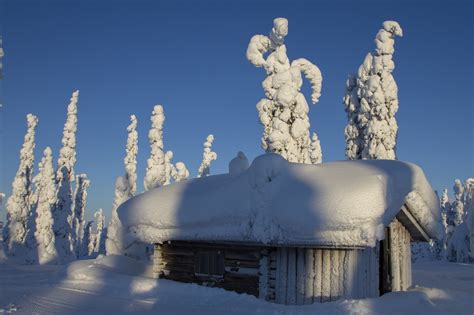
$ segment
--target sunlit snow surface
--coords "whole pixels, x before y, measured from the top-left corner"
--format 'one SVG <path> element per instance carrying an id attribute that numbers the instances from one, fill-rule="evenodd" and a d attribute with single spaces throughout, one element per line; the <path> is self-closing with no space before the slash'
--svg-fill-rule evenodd
<path id="1" fill-rule="evenodd" d="M 414 264 L 414 287 L 407 292 L 390 293 L 378 298 L 359 300 L 343 300 L 329 303 L 298 306 L 288 306 L 269 303 L 248 295 L 225 291 L 221 289 L 204 287 L 193 284 L 186 284 L 161 279 L 157 280 L 147 277 L 151 266 L 143 265 L 125 257 L 110 256 L 103 258 L 75 262 L 67 266 L 14 266 L 0 263 L 0 314 L 79 314 L 117 314 L 135 312 L 143 314 L 309 314 L 472 314 L 474 307 L 472 296 L 474 296 L 474 265 L 436 262 Z"/>
<path id="2" fill-rule="evenodd" d="M 383 227 L 390 223 L 403 205 L 407 203 L 414 215 L 432 238 L 439 234 L 439 206 L 437 198 L 421 169 L 412 163 L 385 160 L 343 161 L 313 165 L 290 163 L 277 154 L 266 154 L 256 158 L 245 172 L 204 177 L 150 190 L 131 199 L 122 205 L 118 211 L 128 243 L 136 239 L 149 243 L 171 240 L 243 241 L 252 242 L 282 244 L 367 246 L 374 246 L 383 236 Z"/>

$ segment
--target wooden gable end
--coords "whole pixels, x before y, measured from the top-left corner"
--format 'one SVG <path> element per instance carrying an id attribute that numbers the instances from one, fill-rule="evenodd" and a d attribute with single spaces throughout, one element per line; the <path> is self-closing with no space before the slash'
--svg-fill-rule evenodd
<path id="1" fill-rule="evenodd" d="M 404 205 L 399 212 L 396 217 L 396 218 L 408 231 L 412 240 L 415 241 L 429 242 L 431 238 L 412 214 L 408 207 Z"/>

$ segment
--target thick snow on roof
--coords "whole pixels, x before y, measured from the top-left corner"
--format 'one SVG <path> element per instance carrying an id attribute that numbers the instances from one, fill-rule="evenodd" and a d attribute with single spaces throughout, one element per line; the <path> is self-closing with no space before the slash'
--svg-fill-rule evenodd
<path id="1" fill-rule="evenodd" d="M 313 165 L 289 163 L 277 154 L 266 154 L 256 158 L 248 169 L 241 173 L 210 176 L 186 181 L 150 190 L 127 201 L 119 209 L 119 216 L 124 228 L 126 243 L 136 239 L 149 243 L 173 240 L 232 241 L 272 244 L 346 246 L 373 246 L 384 237 L 383 228 L 390 223 L 405 203 L 420 224 L 431 237 L 439 237 L 439 202 L 422 170 L 414 164 L 390 160 L 369 160 L 333 162 Z"/>

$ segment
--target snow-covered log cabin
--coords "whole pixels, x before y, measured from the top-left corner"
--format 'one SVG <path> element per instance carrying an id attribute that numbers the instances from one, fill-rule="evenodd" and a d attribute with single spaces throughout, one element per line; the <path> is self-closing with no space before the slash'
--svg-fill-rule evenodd
<path id="1" fill-rule="evenodd" d="M 414 164 L 397 161 L 380 160 L 340 161 L 313 165 L 290 163 L 275 154 L 266 154 L 256 158 L 246 171 L 194 179 L 151 190 L 132 198 L 119 208 L 126 245 L 137 241 L 155 244 L 154 269 L 156 276 L 179 281 L 197 283 L 254 295 L 266 300 L 284 304 L 306 304 L 336 300 L 342 298 L 359 298 L 376 297 L 386 292 L 405 290 L 411 285 L 410 241 L 428 241 L 439 236 L 439 207 L 437 198 L 421 169 Z"/>

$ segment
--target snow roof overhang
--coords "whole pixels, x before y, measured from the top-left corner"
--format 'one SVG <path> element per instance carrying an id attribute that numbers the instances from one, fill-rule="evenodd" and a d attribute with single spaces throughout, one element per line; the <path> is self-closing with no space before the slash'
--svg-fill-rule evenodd
<path id="1" fill-rule="evenodd" d="M 401 223 L 408 231 L 413 241 L 429 242 L 433 238 L 437 238 L 434 235 L 430 237 L 429 233 L 425 230 L 413 215 L 408 207 L 404 205 L 399 212 L 396 217 Z"/>

